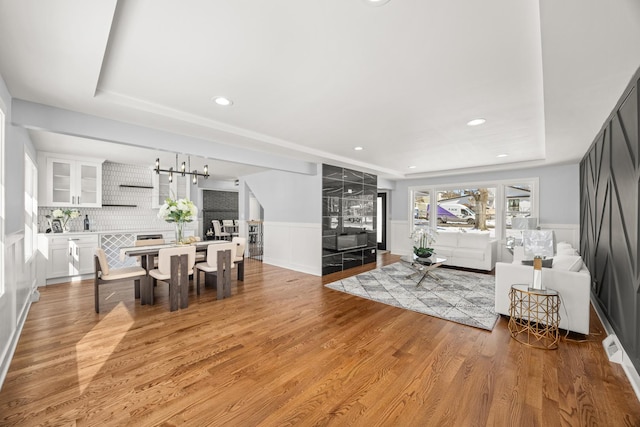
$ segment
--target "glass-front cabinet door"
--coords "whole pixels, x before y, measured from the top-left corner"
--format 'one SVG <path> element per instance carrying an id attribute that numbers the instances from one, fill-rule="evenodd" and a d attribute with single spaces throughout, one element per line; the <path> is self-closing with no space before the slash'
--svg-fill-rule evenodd
<path id="1" fill-rule="evenodd" d="M 72 162 L 71 161 L 51 159 L 48 163 L 48 167 L 50 179 L 51 187 L 49 191 L 51 202 L 57 205 L 72 205 Z"/>
<path id="2" fill-rule="evenodd" d="M 98 185 L 101 180 L 98 176 L 98 165 L 90 164 L 80 163 L 78 164 L 79 176 L 79 187 L 78 198 L 79 196 L 78 204 L 83 206 L 96 205 L 100 205 L 101 201 L 99 197 L 101 186 Z"/>
<path id="3" fill-rule="evenodd" d="M 56 207 L 100 207 L 102 202 L 102 167 L 101 163 L 88 162 L 78 160 L 47 158 L 47 178 L 46 205 Z"/>

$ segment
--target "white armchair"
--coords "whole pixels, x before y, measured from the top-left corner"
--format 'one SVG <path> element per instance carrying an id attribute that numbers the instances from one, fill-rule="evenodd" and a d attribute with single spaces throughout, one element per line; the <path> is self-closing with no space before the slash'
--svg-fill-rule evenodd
<path id="1" fill-rule="evenodd" d="M 561 301 L 560 312 L 560 328 L 584 334 L 589 334 L 591 276 L 579 255 L 557 255 L 553 260 L 552 268 L 542 268 L 542 283 L 544 287 L 555 290 L 559 293 Z M 533 266 L 523 265 L 520 258 L 516 256 L 513 263 L 496 263 L 495 311 L 500 314 L 509 315 L 509 309 L 510 303 L 509 294 L 512 284 L 531 284 L 533 277 Z"/>

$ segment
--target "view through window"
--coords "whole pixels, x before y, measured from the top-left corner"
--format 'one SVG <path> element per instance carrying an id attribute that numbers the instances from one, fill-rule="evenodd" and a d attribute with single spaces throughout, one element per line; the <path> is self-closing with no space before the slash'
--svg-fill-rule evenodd
<path id="1" fill-rule="evenodd" d="M 525 218 L 531 216 L 532 194 L 532 186 L 529 184 L 514 184 L 505 186 L 505 220 L 506 229 L 510 229 L 512 225 L 512 218 L 517 217 Z"/>
<path id="2" fill-rule="evenodd" d="M 496 188 L 470 188 L 466 189 L 435 190 L 435 207 L 432 208 L 432 191 L 414 191 L 414 227 L 429 227 L 432 215 L 436 223 L 437 228 L 441 230 L 450 229 L 469 229 L 490 230 L 494 236 L 496 209 L 495 211 Z"/>
<path id="3" fill-rule="evenodd" d="M 471 230 L 488 231 L 492 237 L 502 239 L 511 235 L 512 219 L 538 216 L 535 201 L 535 193 L 537 186 L 537 178 L 532 178 L 513 183 L 508 181 L 487 185 L 455 186 L 429 187 L 413 189 L 413 228 L 435 227 L 437 231 Z"/>

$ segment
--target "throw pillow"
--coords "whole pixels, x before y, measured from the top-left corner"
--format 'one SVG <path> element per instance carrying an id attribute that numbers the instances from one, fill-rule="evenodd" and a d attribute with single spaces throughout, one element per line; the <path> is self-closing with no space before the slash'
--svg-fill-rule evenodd
<path id="1" fill-rule="evenodd" d="M 583 265 L 583 262 L 580 256 L 576 255 L 564 255 L 560 256 L 556 256 L 553 260 L 553 269 L 564 270 L 568 271 L 577 272 L 581 270 Z"/>
<path id="2" fill-rule="evenodd" d="M 557 254 L 560 255 L 567 255 L 569 256 L 574 255 L 578 255 L 578 253 L 574 248 L 570 247 L 568 248 L 560 248 L 557 250 Z"/>
<path id="3" fill-rule="evenodd" d="M 562 242 L 558 242 L 556 246 L 557 251 L 560 251 L 561 249 L 565 249 L 567 248 L 572 249 L 572 247 L 570 243 L 563 241 Z"/>

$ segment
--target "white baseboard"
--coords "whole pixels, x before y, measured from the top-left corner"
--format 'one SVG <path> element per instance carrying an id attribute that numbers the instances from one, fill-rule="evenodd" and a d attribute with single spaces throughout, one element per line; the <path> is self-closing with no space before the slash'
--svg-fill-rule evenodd
<path id="1" fill-rule="evenodd" d="M 607 334 L 607 336 L 603 341 L 603 347 L 610 361 L 614 363 L 619 363 L 622 367 L 635 393 L 638 400 L 640 401 L 640 376 L 614 332 L 610 323 L 602 311 L 594 296 L 592 294 L 592 305 L 594 308 L 598 317 L 602 323 Z"/>

